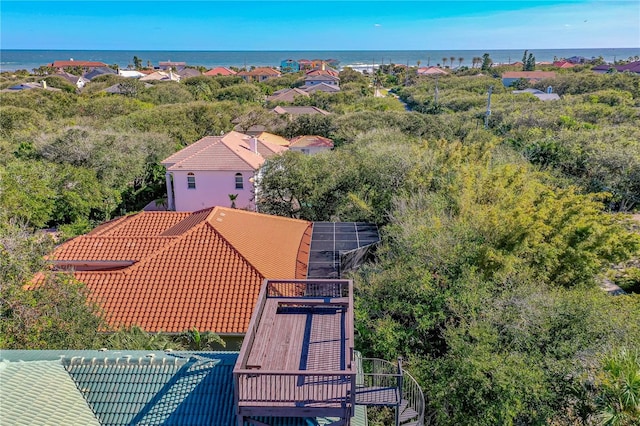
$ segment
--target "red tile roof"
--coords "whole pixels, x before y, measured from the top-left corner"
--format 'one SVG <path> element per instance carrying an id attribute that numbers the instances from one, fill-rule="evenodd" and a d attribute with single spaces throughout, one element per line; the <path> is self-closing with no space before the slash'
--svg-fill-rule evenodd
<path id="1" fill-rule="evenodd" d="M 259 67 L 249 71 L 241 71 L 237 73 L 238 75 L 245 76 L 280 76 L 281 74 L 280 72 L 274 69 L 266 67 Z"/>
<path id="2" fill-rule="evenodd" d="M 95 267 L 117 267 L 117 270 L 77 270 L 73 273 L 77 279 L 85 283 L 90 293 L 90 298 L 100 304 L 110 325 L 114 327 L 137 325 L 150 332 L 180 332 L 193 327 L 199 330 L 221 333 L 245 333 L 259 292 L 263 278 L 305 278 L 311 233 L 311 222 L 219 207 L 192 213 L 173 212 L 145 212 L 112 221 L 88 234 L 69 241 L 56 248 L 50 258 L 61 267 L 88 264 L 93 260 Z M 148 235 L 140 236 L 140 229 L 149 229 Z"/>
<path id="3" fill-rule="evenodd" d="M 237 73 L 236 72 L 228 68 L 224 67 L 216 67 L 204 73 L 204 75 L 210 76 L 221 75 L 234 75 Z"/>
<path id="4" fill-rule="evenodd" d="M 290 147 L 318 147 L 333 148 L 334 144 L 332 140 L 328 138 L 320 136 L 314 135 L 305 135 L 296 137 L 290 141 Z"/>
<path id="5" fill-rule="evenodd" d="M 572 63 L 567 61 L 555 61 L 554 63 L 553 61 L 553 66 L 560 68 L 571 68 L 575 66 L 576 65 Z"/>
<path id="6" fill-rule="evenodd" d="M 206 136 L 162 161 L 168 170 L 187 170 L 236 171 L 240 170 L 253 171 L 259 169 L 266 158 L 285 151 L 287 148 L 265 141 L 257 140 L 257 153 L 251 150 L 251 136 L 234 131 L 232 131 L 223 136 Z"/>

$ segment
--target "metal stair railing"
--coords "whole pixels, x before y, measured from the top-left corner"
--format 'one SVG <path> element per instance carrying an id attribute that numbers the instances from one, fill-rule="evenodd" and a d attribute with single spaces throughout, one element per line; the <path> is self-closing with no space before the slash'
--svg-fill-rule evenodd
<path id="1" fill-rule="evenodd" d="M 399 358 L 397 364 L 385 360 L 374 358 L 363 358 L 357 352 L 356 361 L 360 367 L 356 375 L 356 394 L 360 393 L 355 402 L 364 405 L 394 406 L 396 410 L 396 425 L 400 424 L 400 407 L 404 399 L 406 407 L 413 410 L 417 413 L 417 418 L 410 423 L 419 426 L 424 426 L 424 418 L 425 402 L 423 393 L 418 383 L 407 371 L 402 368 L 402 358 Z"/>
<path id="2" fill-rule="evenodd" d="M 402 393 L 403 397 L 407 402 L 409 407 L 413 408 L 418 413 L 417 426 L 423 426 L 424 424 L 425 398 L 421 388 L 417 382 L 410 373 L 403 369 L 403 376 L 404 376 Z"/>

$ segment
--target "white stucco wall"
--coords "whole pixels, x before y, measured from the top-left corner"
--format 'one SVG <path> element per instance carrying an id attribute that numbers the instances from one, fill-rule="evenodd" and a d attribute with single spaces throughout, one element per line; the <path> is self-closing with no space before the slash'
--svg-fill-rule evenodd
<path id="1" fill-rule="evenodd" d="M 187 183 L 187 171 L 171 171 L 173 178 L 173 188 L 176 211 L 195 211 L 214 206 L 231 207 L 231 202 L 228 194 L 238 194 L 235 204 L 238 209 L 254 209 L 253 194 L 253 183 L 249 181 L 255 174 L 250 171 L 194 171 L 196 189 L 189 189 Z M 236 173 L 243 173 L 244 189 L 236 189 L 235 178 Z"/>

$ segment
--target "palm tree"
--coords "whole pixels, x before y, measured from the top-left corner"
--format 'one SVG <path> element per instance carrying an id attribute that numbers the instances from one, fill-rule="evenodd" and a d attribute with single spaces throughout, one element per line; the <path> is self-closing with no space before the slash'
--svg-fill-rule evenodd
<path id="1" fill-rule="evenodd" d="M 602 362 L 603 373 L 598 377 L 597 386 L 600 391 L 598 397 L 598 405 L 601 424 L 609 426 L 625 426 L 635 424 L 640 415 L 640 351 L 636 350 L 622 350 L 605 357 Z"/>
<path id="2" fill-rule="evenodd" d="M 231 205 L 230 207 L 234 209 L 236 208 L 235 200 L 236 200 L 239 194 L 228 194 L 229 200 L 230 198 Z"/>
<path id="3" fill-rule="evenodd" d="M 420 68 L 421 62 L 420 60 L 417 60 L 417 67 Z"/>
<path id="4" fill-rule="evenodd" d="M 105 344 L 111 349 L 142 350 L 163 350 L 175 347 L 167 335 L 160 333 L 148 333 L 137 326 L 132 326 L 129 328 L 122 328 L 109 336 L 106 340 Z"/>
<path id="5" fill-rule="evenodd" d="M 451 67 L 455 66 L 453 65 L 456 58 L 453 56 L 452 55 L 449 59 L 450 63 L 450 67 Z"/>
<path id="6" fill-rule="evenodd" d="M 178 339 L 178 342 L 183 346 L 184 350 L 197 351 L 210 350 L 218 348 L 221 346 L 225 348 L 226 344 L 219 335 L 211 332 L 206 332 L 200 333 L 195 327 L 182 333 Z"/>
<path id="7" fill-rule="evenodd" d="M 459 65 L 460 68 L 461 66 L 461 65 L 464 60 L 464 58 L 463 57 L 459 57 L 458 59 Z"/>
<path id="8" fill-rule="evenodd" d="M 444 57 L 442 58 L 443 68 L 446 67 L 446 63 L 448 59 L 449 58 Z"/>

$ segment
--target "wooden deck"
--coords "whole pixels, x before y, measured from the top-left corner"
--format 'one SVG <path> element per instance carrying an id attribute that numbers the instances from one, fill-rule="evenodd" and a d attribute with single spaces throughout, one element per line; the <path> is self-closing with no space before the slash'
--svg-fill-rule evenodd
<path id="1" fill-rule="evenodd" d="M 258 327 L 256 336 L 248 357 L 247 368 L 253 369 L 287 371 L 306 370 L 314 371 L 323 370 L 341 371 L 345 369 L 345 356 L 349 342 L 346 336 L 344 316 L 347 312 L 346 306 L 331 306 L 324 307 L 320 305 L 308 306 L 295 305 L 274 298 L 266 300 L 264 312 Z"/>
<path id="2" fill-rule="evenodd" d="M 278 281 L 270 293 L 267 280 L 262 291 L 234 371 L 239 415 L 301 416 L 306 418 L 316 408 L 340 416 L 351 412 L 355 399 L 355 363 L 353 359 L 353 299 L 351 283 L 344 280 L 332 280 L 326 284 L 327 294 L 322 294 L 324 283 L 314 279 L 313 286 L 305 287 L 305 281 Z M 336 281 L 340 286 L 348 285 L 348 292 L 346 296 L 336 293 Z M 282 288 L 291 283 L 291 290 Z"/>

